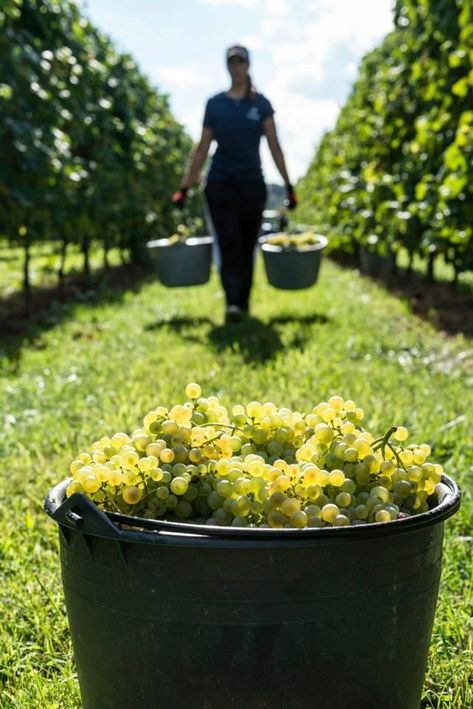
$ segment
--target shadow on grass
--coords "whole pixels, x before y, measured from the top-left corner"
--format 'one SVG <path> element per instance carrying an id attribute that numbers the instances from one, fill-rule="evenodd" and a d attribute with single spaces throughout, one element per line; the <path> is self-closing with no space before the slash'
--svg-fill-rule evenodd
<path id="1" fill-rule="evenodd" d="M 79 304 L 96 305 L 102 303 L 120 302 L 127 291 L 138 292 L 144 283 L 154 278 L 153 274 L 146 268 L 128 265 L 123 265 L 106 269 L 96 270 L 88 278 L 76 273 L 66 276 L 61 284 L 49 287 L 32 287 L 28 301 L 22 292 L 16 292 L 5 298 L 0 300 L 0 354 L 7 357 L 14 369 L 19 368 L 23 347 L 33 344 L 38 349 L 42 347 L 41 334 L 73 316 L 75 307 Z"/>
<path id="2" fill-rule="evenodd" d="M 432 283 L 417 275 L 409 277 L 401 273 L 399 278 L 390 277 L 386 282 L 378 281 L 387 288 L 389 292 L 399 297 L 406 299 L 412 312 L 431 323 L 434 327 L 445 332 L 450 335 L 462 334 L 469 338 L 473 338 L 473 293 L 469 289 L 453 290 L 451 284 L 443 282 Z"/>
<path id="3" fill-rule="evenodd" d="M 369 277 L 379 285 L 395 296 L 406 300 L 412 313 L 431 323 L 436 328 L 450 335 L 462 334 L 469 338 L 473 338 L 473 290 L 469 285 L 460 283 L 456 288 L 450 283 L 446 281 L 429 281 L 426 276 L 415 272 L 409 273 L 402 269 L 386 276 L 363 272 L 354 256 L 350 256 L 346 254 L 331 254 L 331 258 L 339 265 L 350 268 L 358 268 L 362 274 Z"/>
<path id="4" fill-rule="evenodd" d="M 231 353 L 240 354 L 245 362 L 264 362 L 274 357 L 278 352 L 296 347 L 302 348 L 310 335 L 309 326 L 317 323 L 322 324 L 326 323 L 330 320 L 324 315 L 314 313 L 309 315 L 282 315 L 271 318 L 266 322 L 258 318 L 250 316 L 245 318 L 239 322 L 217 325 L 207 317 L 177 317 L 160 320 L 146 325 L 145 330 L 156 330 L 165 327 L 172 328 L 188 341 L 202 342 L 207 338 L 214 350 L 219 353 Z M 284 325 L 293 325 L 293 328 L 284 330 Z M 196 327 L 202 327 L 201 331 L 196 334 Z"/>
<path id="5" fill-rule="evenodd" d="M 145 331 L 150 331 L 159 330 L 164 327 L 168 327 L 179 333 L 185 333 L 186 330 L 192 329 L 198 326 L 213 326 L 214 322 L 210 318 L 204 317 L 189 317 L 184 316 L 180 317 L 164 318 L 148 324 L 144 326 Z M 185 338 L 188 339 L 197 340 L 198 338 L 190 336 Z"/>

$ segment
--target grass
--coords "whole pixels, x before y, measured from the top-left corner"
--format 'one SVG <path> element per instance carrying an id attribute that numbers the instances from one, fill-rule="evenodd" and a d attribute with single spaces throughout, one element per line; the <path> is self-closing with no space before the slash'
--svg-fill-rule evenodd
<path id="1" fill-rule="evenodd" d="M 434 456 L 462 485 L 464 494 L 462 510 L 447 522 L 443 574 L 422 707 L 462 709 L 473 705 L 472 575 L 473 565 L 473 450 L 471 442 L 473 399 L 473 343 L 462 335 L 450 339 L 410 313 L 407 302 L 393 297 L 371 281 L 326 261 L 317 287 L 302 293 L 277 292 L 266 285 L 259 268 L 253 300 L 253 316 L 248 322 L 226 328 L 221 325 L 223 299 L 216 276 L 206 287 L 168 291 L 156 282 L 147 282 L 137 291 L 122 293 L 120 299 L 106 298 L 73 306 L 59 323 L 15 344 L 21 356 L 1 360 L 0 400 L 3 419 L 0 485 L 0 705 L 1 709 L 77 709 L 80 703 L 63 602 L 55 525 L 42 512 L 42 502 L 49 487 L 67 475 L 68 464 L 78 451 L 105 433 L 135 429 L 144 413 L 157 404 L 181 401 L 186 382 L 199 380 L 207 394 L 216 393 L 227 403 L 252 399 L 270 400 L 302 410 L 336 392 L 353 399 L 366 410 L 368 425 L 381 432 L 394 422 L 409 426 L 413 440 L 429 442 Z M 11 352 L 12 342 L 9 338 L 3 352 Z"/>

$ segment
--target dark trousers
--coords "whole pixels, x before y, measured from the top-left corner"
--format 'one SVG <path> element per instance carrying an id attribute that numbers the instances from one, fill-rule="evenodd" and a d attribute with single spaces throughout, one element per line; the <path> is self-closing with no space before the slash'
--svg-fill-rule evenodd
<path id="1" fill-rule="evenodd" d="M 246 311 L 248 309 L 250 292 L 252 283 L 255 245 L 260 231 L 262 216 L 267 194 L 265 182 L 231 183 L 209 181 L 205 189 L 205 194 L 211 219 L 217 236 L 221 259 L 220 275 L 226 298 L 227 305 L 237 305 Z"/>

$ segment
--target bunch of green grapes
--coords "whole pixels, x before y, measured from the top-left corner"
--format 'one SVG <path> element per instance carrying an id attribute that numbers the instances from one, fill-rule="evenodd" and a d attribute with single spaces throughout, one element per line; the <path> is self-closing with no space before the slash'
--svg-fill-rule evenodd
<path id="1" fill-rule="evenodd" d="M 311 232 L 294 233 L 294 234 L 282 232 L 280 233 L 276 233 L 269 236 L 265 239 L 265 243 L 281 247 L 286 250 L 303 250 L 319 243 L 319 238 L 315 233 Z"/>
<path id="2" fill-rule="evenodd" d="M 188 218 L 186 223 L 182 223 L 178 225 L 175 232 L 169 237 L 168 242 L 172 245 L 181 242 L 185 243 L 190 238 L 202 231 L 203 221 L 199 216 L 194 218 Z"/>
<path id="3" fill-rule="evenodd" d="M 442 466 L 428 461 L 431 451 L 429 445 L 405 444 L 409 432 L 403 426 L 393 426 L 382 436 L 376 437 L 361 426 L 365 413 L 353 401 L 334 396 L 305 413 L 277 407 L 273 402 L 237 404 L 229 412 L 216 396 L 203 397 L 199 384 L 191 383 L 186 388 L 187 402 L 170 407 L 158 406 L 144 417 L 143 426 L 130 435 L 120 432 L 94 442 L 89 450 L 80 454 L 69 466 L 72 477 L 67 488 L 67 496 L 79 492 L 85 494 L 103 509 L 152 519 L 187 520 L 203 524 L 243 527 L 297 528 L 358 525 L 385 522 L 427 511 L 435 503 L 436 486 L 441 480 Z"/>

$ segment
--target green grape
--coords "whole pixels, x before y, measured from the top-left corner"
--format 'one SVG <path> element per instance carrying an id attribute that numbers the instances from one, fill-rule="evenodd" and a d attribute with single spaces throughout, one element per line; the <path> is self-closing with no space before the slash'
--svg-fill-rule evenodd
<path id="1" fill-rule="evenodd" d="M 280 510 L 283 514 L 292 518 L 292 515 L 300 510 L 300 501 L 295 498 L 286 498 L 280 506 Z"/>
<path id="2" fill-rule="evenodd" d="M 231 482 L 227 480 L 221 480 L 217 483 L 216 490 L 218 495 L 222 497 L 227 498 L 231 497 L 233 493 L 233 486 Z"/>
<path id="3" fill-rule="evenodd" d="M 320 517 L 321 513 L 321 508 L 316 505 L 310 504 L 304 507 L 304 511 L 308 517 L 316 517 L 316 516 Z"/>
<path id="4" fill-rule="evenodd" d="M 97 492 L 100 488 L 100 482 L 94 475 L 90 475 L 85 477 L 82 481 L 82 486 L 85 492 L 94 494 L 93 493 Z"/>
<path id="5" fill-rule="evenodd" d="M 83 492 L 83 489 L 81 484 L 77 481 L 73 480 L 68 486 L 66 490 L 66 496 L 69 497 L 74 494 L 78 493 Z"/>
<path id="6" fill-rule="evenodd" d="M 156 496 L 161 500 L 166 500 L 169 495 L 169 490 L 166 486 L 162 485 L 157 487 L 156 492 Z"/>
<path id="7" fill-rule="evenodd" d="M 356 483 L 353 479 L 347 478 L 343 484 L 340 488 L 342 492 L 346 492 L 351 494 L 355 494 L 357 487 Z"/>
<path id="8" fill-rule="evenodd" d="M 344 492 L 340 492 L 340 493 L 336 495 L 335 501 L 338 506 L 342 508 L 346 508 L 350 506 L 352 499 L 350 493 Z"/>
<path id="9" fill-rule="evenodd" d="M 254 454 L 256 450 L 256 448 L 253 444 L 249 443 L 246 443 L 242 445 L 241 450 L 241 454 L 244 458 L 245 457 L 250 454 Z"/>
<path id="10" fill-rule="evenodd" d="M 320 469 L 317 474 L 316 479 L 316 484 L 322 488 L 328 484 L 329 484 L 330 477 L 331 473 L 325 470 L 321 469 Z"/>
<path id="11" fill-rule="evenodd" d="M 164 448 L 160 453 L 160 460 L 164 463 L 172 463 L 174 460 L 174 453 L 171 449 L 167 448 Z"/>
<path id="12" fill-rule="evenodd" d="M 177 463 L 183 463 L 188 460 L 188 449 L 184 445 L 178 444 L 172 449 L 174 456 L 173 461 Z"/>
<path id="13" fill-rule="evenodd" d="M 304 528 L 307 524 L 308 520 L 308 516 L 305 512 L 301 510 L 297 510 L 291 515 L 290 519 L 290 523 L 292 527 L 297 528 Z"/>
<path id="14" fill-rule="evenodd" d="M 328 479 L 328 483 L 333 486 L 340 487 L 344 484 L 345 480 L 345 476 L 343 471 L 337 469 L 330 472 Z"/>
<path id="15" fill-rule="evenodd" d="M 275 508 L 279 508 L 286 500 L 286 496 L 279 490 L 275 492 L 270 496 L 270 502 L 271 506 Z"/>
<path id="16" fill-rule="evenodd" d="M 287 518 L 283 513 L 278 510 L 271 510 L 269 513 L 267 518 L 269 526 L 273 528 L 283 528 L 286 522 Z"/>
<path id="17" fill-rule="evenodd" d="M 199 426 L 207 422 L 207 416 L 202 412 L 194 410 L 193 415 L 192 413 L 191 421 L 197 426 Z"/>
<path id="18" fill-rule="evenodd" d="M 363 504 L 360 504 L 355 507 L 355 511 L 356 517 L 360 520 L 365 520 L 368 518 L 369 514 L 369 510 L 368 506 Z"/>
<path id="19" fill-rule="evenodd" d="M 124 502 L 130 505 L 134 505 L 138 503 L 141 499 L 142 495 L 142 490 L 135 486 L 128 486 L 123 489 L 122 495 Z"/>
<path id="20" fill-rule="evenodd" d="M 359 504 L 366 504 L 370 497 L 369 493 L 365 491 L 360 492 L 356 494 L 356 499 Z"/>
<path id="21" fill-rule="evenodd" d="M 338 459 L 340 460 L 344 460 L 345 452 L 347 448 L 346 444 L 342 442 L 338 442 L 335 446 L 333 452 L 334 456 Z"/>
<path id="22" fill-rule="evenodd" d="M 374 486 L 370 492 L 370 496 L 374 499 L 376 499 L 386 503 L 388 502 L 390 498 L 389 491 L 385 487 L 379 486 Z"/>
<path id="23" fill-rule="evenodd" d="M 404 441 L 406 440 L 408 436 L 408 432 L 406 428 L 401 426 L 402 427 L 397 427 L 396 431 L 393 433 L 393 437 L 398 441 Z"/>
<path id="24" fill-rule="evenodd" d="M 389 511 L 387 510 L 382 509 L 377 511 L 376 510 L 375 517 L 376 522 L 386 522 L 391 521 L 391 515 Z"/>
<path id="25" fill-rule="evenodd" d="M 175 509 L 178 503 L 178 498 L 173 494 L 169 494 L 169 495 L 166 500 L 167 509 L 171 510 Z"/>
<path id="26" fill-rule="evenodd" d="M 214 513 L 214 518 L 217 524 L 221 526 L 225 526 L 230 524 L 232 520 L 232 515 L 223 508 L 218 508 Z"/>
<path id="27" fill-rule="evenodd" d="M 251 401 L 253 402 L 249 402 L 246 406 L 246 414 L 251 418 L 256 418 L 260 416 L 261 414 L 262 407 L 260 403 L 256 401 Z"/>
<path id="28" fill-rule="evenodd" d="M 223 506 L 224 499 L 220 497 L 216 491 L 212 491 L 208 497 L 207 500 L 208 506 L 209 506 L 211 510 L 216 510 Z"/>
<path id="29" fill-rule="evenodd" d="M 185 390 L 185 394 L 188 398 L 193 399 L 197 399 L 201 396 L 202 392 L 200 385 L 196 383 L 190 383 L 186 386 Z"/>
<path id="30" fill-rule="evenodd" d="M 347 447 L 344 453 L 344 460 L 348 462 L 353 462 L 357 460 L 358 458 L 358 452 L 356 448 L 352 447 Z"/>
<path id="31" fill-rule="evenodd" d="M 174 511 L 177 517 L 181 519 L 186 519 L 191 517 L 193 511 L 191 505 L 188 501 L 184 500 L 180 500 L 177 504 Z"/>
<path id="32" fill-rule="evenodd" d="M 251 507 L 251 503 L 248 497 L 242 495 L 237 498 L 231 501 L 232 503 L 232 511 L 235 516 L 245 517 L 250 511 Z"/>
<path id="33" fill-rule="evenodd" d="M 396 494 L 403 498 L 407 497 L 411 492 L 411 487 L 410 483 L 406 480 L 398 480 L 394 485 L 393 489 Z"/>
<path id="34" fill-rule="evenodd" d="M 343 514 L 339 514 L 333 519 L 332 524 L 335 527 L 342 526 L 346 526 L 350 524 L 350 520 L 347 516 Z"/>
<path id="35" fill-rule="evenodd" d="M 321 511 L 321 516 L 324 521 L 329 523 L 333 523 L 333 520 L 336 518 L 340 511 L 337 505 L 329 503 L 324 505 Z"/>
<path id="36" fill-rule="evenodd" d="M 183 496 L 186 501 L 191 502 L 195 500 L 198 496 L 199 493 L 197 488 L 194 484 L 189 486 L 187 490 L 184 494 Z"/>

